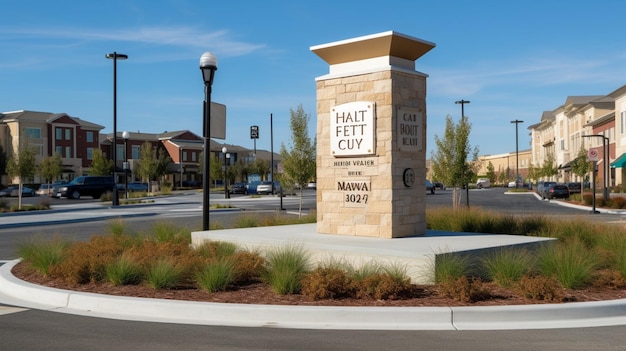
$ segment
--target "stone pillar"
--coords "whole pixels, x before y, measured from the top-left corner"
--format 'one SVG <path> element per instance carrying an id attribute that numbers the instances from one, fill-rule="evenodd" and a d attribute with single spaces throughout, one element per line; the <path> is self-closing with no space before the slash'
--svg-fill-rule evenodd
<path id="1" fill-rule="evenodd" d="M 426 107 L 426 74 L 415 71 L 415 61 L 436 45 L 428 42 L 391 31 L 312 47 L 311 50 L 330 65 L 329 74 L 317 78 L 317 229 L 319 233 L 390 238 L 424 235 L 426 231 L 425 213 Z"/>

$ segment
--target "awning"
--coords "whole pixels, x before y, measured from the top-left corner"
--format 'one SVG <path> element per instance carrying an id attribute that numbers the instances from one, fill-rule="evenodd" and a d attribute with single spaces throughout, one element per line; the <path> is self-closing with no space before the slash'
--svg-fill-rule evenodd
<path id="1" fill-rule="evenodd" d="M 624 168 L 626 164 L 626 153 L 621 154 L 616 160 L 610 163 L 610 167 L 613 168 Z"/>

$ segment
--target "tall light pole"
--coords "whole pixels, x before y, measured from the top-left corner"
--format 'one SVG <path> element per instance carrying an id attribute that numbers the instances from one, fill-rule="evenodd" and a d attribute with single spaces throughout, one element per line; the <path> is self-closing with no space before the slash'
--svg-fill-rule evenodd
<path id="1" fill-rule="evenodd" d="M 455 104 L 460 104 L 462 113 L 461 114 L 461 118 L 464 122 L 465 118 L 464 111 L 464 105 L 470 103 L 470 101 L 461 99 L 462 100 L 455 101 Z M 466 205 L 469 209 L 469 181 L 466 181 Z M 467 162 L 467 160 L 464 161 Z"/>
<path id="2" fill-rule="evenodd" d="M 524 122 L 520 120 L 516 120 L 509 122 L 515 124 L 516 136 L 515 141 L 516 139 L 516 181 L 515 179 L 516 186 L 516 190 L 519 186 L 519 180 L 520 176 L 519 171 L 519 161 L 518 142 L 518 125 L 519 123 L 523 123 Z"/>
<path id="3" fill-rule="evenodd" d="M 585 135 L 581 137 L 585 138 L 590 137 L 602 138 L 603 146 L 603 171 L 604 175 L 603 180 L 603 197 L 605 201 L 608 201 L 609 197 L 608 182 L 608 178 L 610 170 L 609 169 L 609 156 L 608 154 L 609 138 L 603 135 L 598 134 L 594 135 Z M 591 171 L 595 173 L 595 168 Z M 595 190 L 595 181 L 593 186 Z M 595 199 L 595 194 L 594 197 Z"/>
<path id="4" fill-rule="evenodd" d="M 112 153 L 113 159 L 113 181 L 117 184 L 116 172 L 117 168 L 117 60 L 125 60 L 129 57 L 127 55 L 115 52 L 104 55 L 108 59 L 113 59 L 113 149 Z M 113 189 L 113 193 L 112 206 L 119 206 L 118 190 L 116 185 Z"/>
<path id="5" fill-rule="evenodd" d="M 203 106 L 203 134 L 204 148 L 203 183 L 203 222 L 202 229 L 205 231 L 209 229 L 209 200 L 210 196 L 209 191 L 209 176 L 208 174 L 210 169 L 209 165 L 210 159 L 210 125 L 211 113 L 210 109 L 211 101 L 211 93 L 214 74 L 217 69 L 217 58 L 210 52 L 204 52 L 200 59 L 200 68 L 202 73 L 205 89 L 205 98 Z"/>
<path id="6" fill-rule="evenodd" d="M 222 147 L 222 151 L 224 159 L 224 191 L 225 199 L 229 198 L 228 186 L 227 181 L 227 169 L 228 165 L 227 162 L 230 155 L 231 154 L 227 153 L 227 149 L 224 145 L 224 147 Z"/>
<path id="7" fill-rule="evenodd" d="M 123 167 L 124 171 L 125 193 L 125 198 L 128 199 L 128 172 L 129 166 L 127 150 L 129 136 L 129 132 L 125 131 L 121 134 L 124 140 L 124 160 Z"/>

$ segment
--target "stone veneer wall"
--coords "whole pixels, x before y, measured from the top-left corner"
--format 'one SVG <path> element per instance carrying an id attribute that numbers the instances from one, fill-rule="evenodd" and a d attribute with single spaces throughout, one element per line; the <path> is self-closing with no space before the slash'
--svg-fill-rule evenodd
<path id="1" fill-rule="evenodd" d="M 416 72 L 410 72 L 391 69 L 376 72 L 342 77 L 334 77 L 317 80 L 317 231 L 320 233 L 391 238 L 424 235 L 426 231 L 425 206 L 426 99 L 426 75 Z M 355 101 L 372 101 L 376 103 L 376 155 L 361 157 L 337 158 L 332 156 L 330 150 L 330 109 L 334 106 Z M 420 137 L 422 145 L 420 152 L 409 152 L 401 151 L 397 144 L 398 134 L 396 130 L 397 109 L 402 107 L 419 108 L 423 116 L 423 126 Z M 354 207 L 347 206 L 344 200 L 345 194 L 338 189 L 337 180 L 342 179 L 350 179 L 348 172 L 360 172 L 357 178 L 370 180 L 371 187 L 366 206 Z M 415 172 L 415 185 L 410 188 L 404 186 L 403 173 L 406 168 L 412 168 Z M 337 167 L 335 161 L 374 161 L 372 166 Z"/>

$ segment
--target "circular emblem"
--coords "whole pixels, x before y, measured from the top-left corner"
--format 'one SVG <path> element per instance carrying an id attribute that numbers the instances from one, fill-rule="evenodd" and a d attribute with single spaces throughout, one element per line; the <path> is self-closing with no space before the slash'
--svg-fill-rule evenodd
<path id="1" fill-rule="evenodd" d="M 415 174 L 413 169 L 412 168 L 408 168 L 404 170 L 403 175 L 403 181 L 405 186 L 408 187 L 413 187 L 415 183 Z"/>

